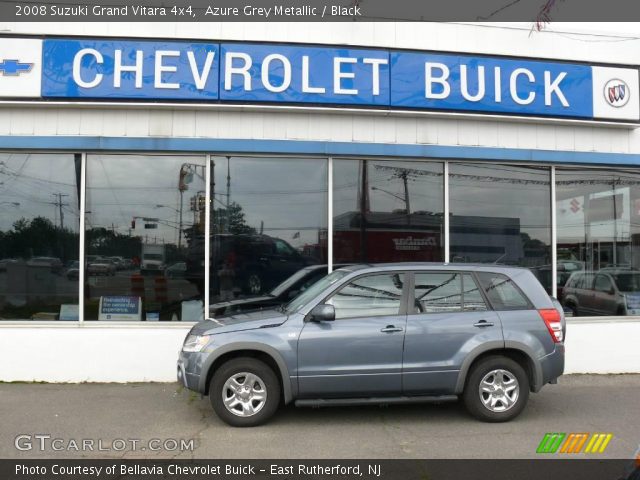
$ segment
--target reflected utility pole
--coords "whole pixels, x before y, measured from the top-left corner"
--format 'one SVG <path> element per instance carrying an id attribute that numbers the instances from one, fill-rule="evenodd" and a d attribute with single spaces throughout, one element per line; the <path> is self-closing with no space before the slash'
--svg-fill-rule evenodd
<path id="1" fill-rule="evenodd" d="M 67 206 L 69 204 L 67 203 L 63 203 L 62 198 L 62 197 L 66 197 L 70 196 L 68 194 L 58 193 L 53 193 L 52 195 L 56 197 L 58 199 L 54 202 L 49 202 L 54 205 L 55 205 L 59 208 L 60 222 L 60 227 L 63 231 L 64 227 L 64 219 L 63 206 Z"/>

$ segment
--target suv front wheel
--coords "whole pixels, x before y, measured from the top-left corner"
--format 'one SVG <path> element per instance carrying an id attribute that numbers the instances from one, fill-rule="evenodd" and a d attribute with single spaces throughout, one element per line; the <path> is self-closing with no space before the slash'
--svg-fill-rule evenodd
<path id="1" fill-rule="evenodd" d="M 260 425 L 268 420 L 276 411 L 280 402 L 280 387 L 278 379 L 272 369 L 261 361 L 254 358 L 244 357 L 231 360 L 222 365 L 215 373 L 211 381 L 209 393 L 211 403 L 214 410 L 219 417 L 229 425 L 240 427 L 248 427 Z"/>
<path id="2" fill-rule="evenodd" d="M 529 383 L 527 375 L 523 368 L 516 362 L 509 358 L 501 356 L 490 356 L 482 360 L 473 366 L 468 378 L 463 395 L 464 402 L 469 412 L 477 419 L 488 422 L 506 422 L 518 416 L 526 406 L 529 394 Z"/>

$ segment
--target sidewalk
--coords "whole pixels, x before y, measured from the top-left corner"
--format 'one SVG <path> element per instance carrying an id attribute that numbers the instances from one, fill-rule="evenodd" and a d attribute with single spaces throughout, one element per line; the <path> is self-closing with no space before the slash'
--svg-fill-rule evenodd
<path id="1" fill-rule="evenodd" d="M 259 428 L 235 429 L 223 424 L 213 413 L 207 400 L 174 384 L 0 384 L 2 423 L 0 429 L 0 458 L 357 458 L 535 458 L 537 447 L 546 432 L 592 432 L 613 433 L 613 438 L 602 458 L 631 458 L 640 442 L 640 375 L 614 376 L 563 376 L 558 385 L 548 385 L 540 393 L 531 395 L 527 409 L 517 420 L 504 424 L 485 424 L 472 419 L 460 404 L 312 409 L 300 409 L 290 406 L 282 408 L 271 422 Z M 123 446 L 115 440 L 125 441 L 124 449 L 97 450 L 100 441 L 103 448 Z M 93 442 L 93 451 L 82 448 L 82 440 Z M 149 442 L 158 439 L 160 450 L 151 450 Z M 30 450 L 20 451 L 14 446 L 18 435 L 21 449 L 30 445 Z M 51 444 L 54 437 L 59 439 L 56 445 L 62 451 L 54 451 Z M 183 440 L 190 446 L 182 451 L 178 442 Z M 51 435 L 40 441 L 37 434 Z M 39 450 L 41 441 L 46 443 L 44 451 Z"/>

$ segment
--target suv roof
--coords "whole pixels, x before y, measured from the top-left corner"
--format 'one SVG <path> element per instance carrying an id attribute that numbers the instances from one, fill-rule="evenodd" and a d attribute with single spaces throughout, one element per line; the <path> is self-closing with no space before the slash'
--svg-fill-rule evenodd
<path id="1" fill-rule="evenodd" d="M 360 270 L 395 270 L 399 268 L 412 270 L 431 269 L 440 269 L 444 270 L 453 269 L 472 271 L 499 271 L 508 272 L 525 271 L 529 272 L 530 270 L 524 267 L 510 266 L 495 264 L 461 263 L 425 262 L 398 262 L 394 263 L 364 264 L 357 264 L 345 267 L 342 267 L 342 269 L 353 271 Z"/>

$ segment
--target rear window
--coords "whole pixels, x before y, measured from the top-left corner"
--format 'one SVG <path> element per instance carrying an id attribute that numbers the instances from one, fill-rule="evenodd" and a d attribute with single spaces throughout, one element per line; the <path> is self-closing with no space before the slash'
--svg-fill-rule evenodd
<path id="1" fill-rule="evenodd" d="M 533 308 L 529 301 L 511 279 L 504 275 L 495 273 L 485 272 L 479 272 L 478 277 L 481 283 L 482 287 L 495 310 L 520 310 Z"/>

